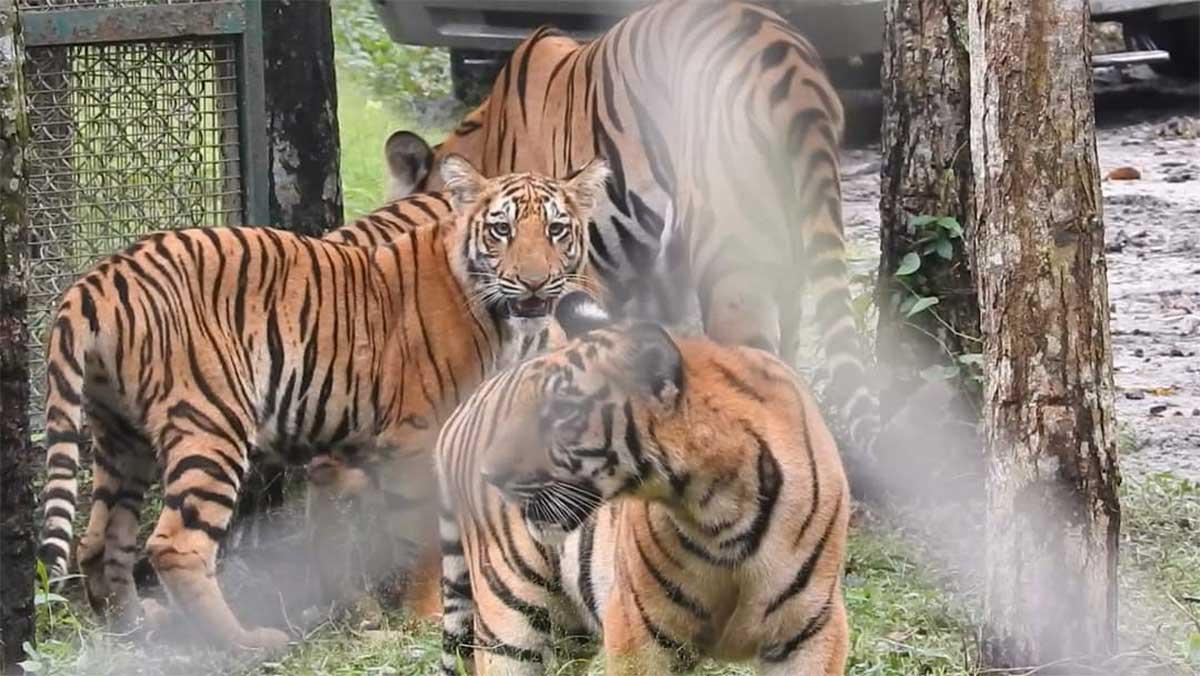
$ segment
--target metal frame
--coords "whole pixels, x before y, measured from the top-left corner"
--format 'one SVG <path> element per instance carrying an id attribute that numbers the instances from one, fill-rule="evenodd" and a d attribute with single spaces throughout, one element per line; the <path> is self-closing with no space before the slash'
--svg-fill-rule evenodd
<path id="1" fill-rule="evenodd" d="M 269 151 L 267 140 L 267 123 L 265 91 L 262 9 L 261 0 L 243 0 L 244 25 L 239 53 L 239 125 L 242 135 L 240 141 L 245 220 L 247 225 L 269 225 L 270 219 Z"/>
<path id="2" fill-rule="evenodd" d="M 265 95 L 261 0 L 214 0 L 206 2 L 162 5 L 94 7 L 25 7 L 18 13 L 26 47 L 146 41 L 191 37 L 238 36 L 239 142 L 243 193 L 243 218 L 246 225 L 265 225 L 269 223 L 269 150 L 266 138 L 267 121 Z"/>

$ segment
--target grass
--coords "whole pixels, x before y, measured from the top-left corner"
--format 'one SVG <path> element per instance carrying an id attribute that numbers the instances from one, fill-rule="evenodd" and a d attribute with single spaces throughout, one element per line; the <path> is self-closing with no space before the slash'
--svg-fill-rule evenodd
<path id="1" fill-rule="evenodd" d="M 974 647 L 962 637 L 972 635 L 969 619 L 906 554 L 904 546 L 880 532 L 859 530 L 851 540 L 847 572 L 846 598 L 852 626 L 851 676 L 915 674 L 944 675 L 971 673 Z M 345 625 L 328 625 L 315 634 L 302 646 L 277 663 L 268 663 L 257 674 L 433 674 L 440 650 L 440 635 L 435 625 L 392 617 L 382 631 L 357 632 Z M 748 666 L 704 663 L 693 673 L 705 676 L 749 676 L 755 672 Z M 589 674 L 603 674 L 601 658 L 591 663 Z"/>
<path id="2" fill-rule="evenodd" d="M 410 117 L 384 101 L 352 76 L 339 76 L 339 125 L 341 137 L 341 175 L 343 187 L 344 215 L 346 222 L 380 207 L 384 202 L 388 173 L 383 151 L 385 140 L 395 131 L 404 129 L 416 132 L 432 144 L 440 140 L 445 134 L 445 129 L 419 127 Z"/>
<path id="3" fill-rule="evenodd" d="M 311 632 L 302 643 L 277 660 L 251 665 L 234 663 L 202 648 L 180 648 L 169 654 L 155 654 L 163 645 L 134 644 L 103 632 L 80 601 L 42 595 L 39 607 L 39 645 L 30 657 L 41 674 L 85 674 L 101 676 L 147 673 L 238 673 L 247 676 L 269 676 L 277 674 L 388 674 L 400 676 L 435 673 L 441 637 L 435 625 L 386 614 L 376 629 L 360 630 L 347 623 L 328 623 Z M 942 589 L 940 571 L 916 560 L 910 547 L 878 526 L 858 527 L 851 536 L 844 591 L 852 627 L 849 673 L 853 676 L 980 675 L 975 642 L 979 609 L 970 590 L 948 593 Z M 1200 538 L 1200 485 L 1165 474 L 1127 483 L 1123 489 L 1124 522 L 1121 558 L 1121 641 L 1127 658 L 1118 674 L 1172 675 L 1200 673 Z M 753 673 L 748 666 L 707 664 L 694 673 L 706 676 L 741 676 Z M 600 660 L 594 661 L 588 673 L 601 674 Z"/>

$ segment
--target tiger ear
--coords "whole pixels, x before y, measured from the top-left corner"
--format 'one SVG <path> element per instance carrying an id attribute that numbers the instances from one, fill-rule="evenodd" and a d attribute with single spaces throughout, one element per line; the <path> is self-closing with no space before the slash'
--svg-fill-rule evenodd
<path id="1" fill-rule="evenodd" d="M 473 205 L 485 189 L 487 181 L 466 158 L 456 154 L 449 154 L 440 161 L 440 174 L 446 189 L 450 194 L 452 206 L 456 212 L 461 212 Z"/>
<path id="2" fill-rule="evenodd" d="M 384 154 L 389 173 L 387 200 L 391 202 L 415 193 L 430 174 L 433 163 L 433 151 L 424 139 L 412 132 L 402 130 L 394 132 L 384 143 Z"/>
<path id="3" fill-rule="evenodd" d="M 641 322 L 631 326 L 627 335 L 631 345 L 626 373 L 635 390 L 649 397 L 666 410 L 674 409 L 682 395 L 685 385 L 683 358 L 677 343 L 660 325 L 646 322 Z"/>
<path id="4" fill-rule="evenodd" d="M 606 183 L 611 174 L 608 164 L 602 157 L 596 157 L 566 179 L 565 190 L 572 200 L 584 214 L 589 214 L 596 206 L 604 193 Z"/>

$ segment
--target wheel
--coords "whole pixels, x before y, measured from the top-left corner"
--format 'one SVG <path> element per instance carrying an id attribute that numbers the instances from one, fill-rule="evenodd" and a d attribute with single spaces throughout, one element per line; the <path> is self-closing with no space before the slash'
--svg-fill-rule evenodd
<path id="1" fill-rule="evenodd" d="M 454 97 L 463 104 L 472 107 L 476 106 L 489 94 L 492 84 L 509 56 L 505 53 L 480 50 L 460 49 L 450 49 L 452 90 Z"/>
<path id="2" fill-rule="evenodd" d="M 1190 17 L 1172 20 L 1142 23 L 1126 28 L 1131 31 L 1126 37 L 1127 46 L 1132 49 L 1159 49 L 1167 51 L 1171 58 L 1169 62 L 1150 65 L 1152 69 L 1161 74 L 1181 77 L 1196 78 L 1200 73 L 1200 18 Z"/>

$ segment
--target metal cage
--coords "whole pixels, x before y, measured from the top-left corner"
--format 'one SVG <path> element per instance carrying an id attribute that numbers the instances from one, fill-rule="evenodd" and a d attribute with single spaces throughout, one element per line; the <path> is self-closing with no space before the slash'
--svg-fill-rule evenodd
<path id="1" fill-rule="evenodd" d="M 267 222 L 265 116 L 262 92 L 261 9 L 256 2 L 212 0 L 163 3 L 144 0 L 17 0 L 26 49 L 23 77 L 31 139 L 27 151 L 29 246 L 28 260 L 32 429 L 41 429 L 40 408 L 44 393 L 44 336 L 61 293 L 98 259 L 118 251 L 147 232 L 184 227 Z"/>

